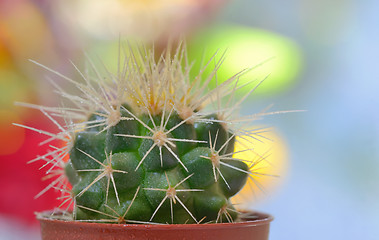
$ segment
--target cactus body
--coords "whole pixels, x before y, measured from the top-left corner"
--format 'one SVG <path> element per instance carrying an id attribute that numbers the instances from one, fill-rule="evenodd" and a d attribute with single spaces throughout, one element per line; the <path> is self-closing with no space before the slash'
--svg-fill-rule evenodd
<path id="1" fill-rule="evenodd" d="M 217 163 L 217 151 L 229 153 L 233 147 L 234 141 L 225 142 L 232 136 L 222 125 L 211 122 L 194 124 L 184 122 L 173 109 L 170 115 L 167 111 L 150 117 L 138 114 L 125 107 L 120 114 L 126 116 L 126 111 L 131 113 L 142 122 L 133 119 L 122 120 L 114 126 L 107 129 L 89 126 L 83 131 L 76 133 L 74 144 L 70 152 L 70 172 L 66 171 L 76 197 L 76 219 L 107 219 L 116 212 L 126 220 L 165 223 L 194 223 L 202 219 L 206 222 L 220 220 L 223 209 L 231 209 L 230 218 L 234 220 L 236 216 L 228 199 L 241 189 L 246 181 L 248 168 L 244 162 L 231 160 L 227 163 L 235 167 L 231 168 Z M 209 145 L 209 135 L 212 139 L 214 146 Z M 89 120 L 99 118 L 95 114 Z M 165 119 L 167 124 L 160 122 Z"/>
<path id="2" fill-rule="evenodd" d="M 41 110 L 61 131 L 57 133 L 50 133 L 29 127 L 22 126 L 51 137 L 45 143 L 55 140 L 66 142 L 64 147 L 52 147 L 51 151 L 33 160 L 47 161 L 44 166 L 52 165 L 47 171 L 48 179 L 58 176 L 40 195 L 50 188 L 59 189 L 62 193 L 63 204 L 73 205 L 72 220 L 120 223 L 200 223 L 234 221 L 238 218 L 238 212 L 229 199 L 241 190 L 249 177 L 259 176 L 259 172 L 253 169 L 260 161 L 249 160 L 249 166 L 242 160 L 234 157 L 234 146 L 239 136 L 251 142 L 260 137 L 259 131 L 255 136 L 253 131 L 244 131 L 238 123 L 245 123 L 256 119 L 260 114 L 237 120 L 236 112 L 243 100 L 235 100 L 235 93 L 238 80 L 238 74 L 210 91 L 206 86 L 215 75 L 219 65 L 216 66 L 214 72 L 204 80 L 201 75 L 194 79 L 189 79 L 189 64 L 183 64 L 186 54 L 185 49 L 179 47 L 172 57 L 169 51 L 157 61 L 152 51 L 143 50 L 126 56 L 124 65 L 116 75 L 108 74 L 105 82 L 96 69 L 92 69 L 96 77 L 86 75 L 80 72 L 84 83 L 70 79 L 46 67 L 45 68 L 74 84 L 82 95 L 70 95 L 57 86 L 57 90 L 63 98 L 71 101 L 72 107 L 48 107 L 25 104 L 25 106 Z M 63 117 L 65 125 L 60 124 L 54 117 Z M 243 99 L 253 92 L 254 87 Z M 65 160 L 68 154 L 69 160 Z"/>

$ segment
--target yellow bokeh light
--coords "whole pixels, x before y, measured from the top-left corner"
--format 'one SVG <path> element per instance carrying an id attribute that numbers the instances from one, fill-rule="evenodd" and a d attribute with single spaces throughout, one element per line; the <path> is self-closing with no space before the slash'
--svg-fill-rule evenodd
<path id="1" fill-rule="evenodd" d="M 240 193 L 232 198 L 232 202 L 239 205 L 242 203 L 247 206 L 254 202 L 265 198 L 282 184 L 287 174 L 288 162 L 287 149 L 284 140 L 276 133 L 272 130 L 259 134 L 265 138 L 258 137 L 261 141 L 252 141 L 249 139 L 238 137 L 236 139 L 234 158 L 243 159 L 250 167 L 250 171 L 253 173 Z M 247 151 L 242 151 L 246 149 L 254 149 Z M 253 128 L 257 130 L 261 128 Z"/>

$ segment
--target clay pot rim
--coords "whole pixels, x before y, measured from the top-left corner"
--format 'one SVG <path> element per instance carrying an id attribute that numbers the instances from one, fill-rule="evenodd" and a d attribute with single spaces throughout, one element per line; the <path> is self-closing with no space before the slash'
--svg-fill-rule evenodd
<path id="1" fill-rule="evenodd" d="M 274 218 L 270 215 L 265 213 L 254 211 L 243 211 L 243 213 L 247 213 L 251 216 L 257 216 L 257 218 L 252 220 L 244 219 L 242 221 L 230 223 L 217 223 L 195 224 L 139 224 L 127 223 L 125 224 L 109 223 L 87 222 L 71 220 L 67 220 L 56 218 L 50 218 L 52 211 L 45 211 L 43 212 L 36 213 L 36 218 L 40 221 L 44 222 L 59 223 L 65 225 L 74 225 L 78 227 L 94 227 L 96 228 L 100 226 L 104 228 L 111 228 L 115 229 L 122 228 L 126 228 L 139 230 L 146 229 L 151 229 L 162 230 L 175 228 L 176 229 L 189 229 L 187 228 L 196 229 L 216 229 L 228 227 L 244 227 L 265 225 L 271 222 Z"/>

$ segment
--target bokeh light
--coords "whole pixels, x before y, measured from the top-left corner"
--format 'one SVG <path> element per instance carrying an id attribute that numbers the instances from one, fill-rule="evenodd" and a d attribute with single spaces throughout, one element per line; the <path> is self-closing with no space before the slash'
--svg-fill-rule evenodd
<path id="1" fill-rule="evenodd" d="M 269 76 L 258 88 L 255 93 L 273 94 L 290 89 L 296 83 L 299 74 L 303 66 L 302 54 L 298 45 L 290 39 L 275 33 L 260 29 L 246 27 L 235 25 L 221 25 L 214 28 L 206 29 L 192 40 L 189 44 L 189 57 L 190 61 L 195 61 L 192 73 L 196 74 L 208 60 L 217 53 L 213 61 L 205 71 L 205 75 L 210 74 L 216 63 L 222 56 L 224 59 L 217 75 L 218 84 L 244 69 L 255 68 L 241 76 L 239 81 L 240 87 L 248 82 L 256 80 L 257 83 L 266 77 Z M 212 83 L 212 87 L 216 86 L 215 79 Z M 199 59 L 204 59 L 203 65 Z"/>
<path id="2" fill-rule="evenodd" d="M 44 16 L 42 11 L 34 4 L 30 1 L 26 0 L 19 0 L 17 1 L 7 1 L 1 2 L 0 9 L 0 40 L 6 47 L 10 53 L 12 58 L 10 62 L 14 62 L 20 68 L 29 68 L 27 63 L 28 59 L 41 60 L 45 60 L 49 59 L 51 62 L 56 56 L 56 52 L 52 50 L 54 47 L 54 41 L 53 36 L 49 28 L 49 24 Z"/>
<path id="3" fill-rule="evenodd" d="M 21 102 L 22 101 L 26 102 L 32 100 L 33 96 L 33 92 L 31 90 L 33 87 L 30 82 L 25 82 L 26 77 L 13 69 L 0 69 L 0 105 L 2 109 L 9 109 L 9 110 L 14 108 L 14 103 L 17 101 Z M 20 113 L 26 109 L 18 109 Z"/>
<path id="4" fill-rule="evenodd" d="M 92 38 L 103 39 L 116 39 L 120 36 L 127 37 L 132 36 L 148 42 L 166 42 L 168 37 L 177 37 L 185 33 L 191 32 L 195 28 L 202 24 L 213 16 L 216 11 L 224 4 L 225 0 L 163 0 L 159 1 L 151 0 L 143 0 L 139 1 L 131 0 L 110 0 L 106 1 L 100 0 L 60 0 L 56 6 L 55 11 L 74 29 L 78 30 L 78 34 L 83 34 L 83 31 Z"/>
<path id="5" fill-rule="evenodd" d="M 283 184 L 288 175 L 288 170 L 289 162 L 286 143 L 284 139 L 277 132 L 272 129 L 267 129 L 259 127 L 256 127 L 251 130 L 259 130 L 260 140 L 252 140 L 249 138 L 236 137 L 235 152 L 238 152 L 232 156 L 238 159 L 243 159 L 250 167 L 252 174 L 245 186 L 240 193 L 233 197 L 232 202 L 238 204 L 238 207 L 247 208 L 257 204 L 257 202 L 261 202 L 271 195 Z M 248 151 L 242 151 L 246 149 L 253 149 Z M 253 135 L 251 137 L 257 137 Z"/>

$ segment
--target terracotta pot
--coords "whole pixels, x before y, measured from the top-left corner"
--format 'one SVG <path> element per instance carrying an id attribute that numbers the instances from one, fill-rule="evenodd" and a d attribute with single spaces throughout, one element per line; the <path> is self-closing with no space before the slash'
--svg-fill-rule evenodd
<path id="1" fill-rule="evenodd" d="M 41 214 L 37 218 L 39 219 L 41 226 L 42 240 L 106 240 L 110 239 L 131 240 L 140 240 L 144 239 L 153 240 L 220 240 L 228 239 L 239 240 L 267 240 L 269 233 L 269 224 L 273 219 L 270 215 L 254 212 L 248 212 L 242 222 L 234 223 L 202 224 L 184 224 L 162 225 L 115 224 L 95 223 L 50 219 Z"/>

